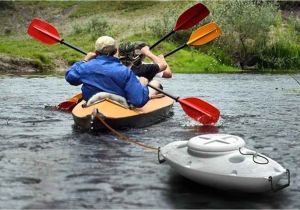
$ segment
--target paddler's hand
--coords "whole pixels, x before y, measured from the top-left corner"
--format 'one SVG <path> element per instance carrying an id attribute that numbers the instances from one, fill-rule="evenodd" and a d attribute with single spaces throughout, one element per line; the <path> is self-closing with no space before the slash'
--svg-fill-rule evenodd
<path id="1" fill-rule="evenodd" d="M 166 61 L 163 54 L 160 54 L 158 57 L 164 61 Z"/>
<path id="2" fill-rule="evenodd" d="M 145 47 L 141 48 L 141 53 L 146 56 L 149 56 L 147 55 L 151 53 L 149 46 L 143 46 Z"/>
<path id="3" fill-rule="evenodd" d="M 96 53 L 92 52 L 91 52 L 87 53 L 88 54 L 84 57 L 84 61 L 86 62 L 93 59 L 97 56 Z"/>

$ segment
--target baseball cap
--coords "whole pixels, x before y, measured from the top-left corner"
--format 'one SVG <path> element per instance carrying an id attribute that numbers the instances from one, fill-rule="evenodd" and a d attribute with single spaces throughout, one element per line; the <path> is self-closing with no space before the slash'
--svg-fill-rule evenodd
<path id="1" fill-rule="evenodd" d="M 95 46 L 95 50 L 102 54 L 111 54 L 115 52 L 117 48 L 117 44 L 115 40 L 111 37 L 107 36 L 100 36 L 96 41 Z"/>

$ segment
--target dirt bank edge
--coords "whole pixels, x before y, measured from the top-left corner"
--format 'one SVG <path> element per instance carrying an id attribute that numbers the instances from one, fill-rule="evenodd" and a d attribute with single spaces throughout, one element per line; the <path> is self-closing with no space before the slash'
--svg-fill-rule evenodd
<path id="1" fill-rule="evenodd" d="M 50 72 L 48 71 L 55 72 L 61 72 L 65 71 L 68 67 L 68 65 L 66 61 L 58 59 L 54 61 L 54 64 L 44 64 L 36 60 L 28 58 L 16 57 L 9 56 L 4 54 L 0 54 L 0 72 L 5 73 L 23 72 L 26 73 L 33 73 L 38 72 L 36 73 L 45 72 Z"/>

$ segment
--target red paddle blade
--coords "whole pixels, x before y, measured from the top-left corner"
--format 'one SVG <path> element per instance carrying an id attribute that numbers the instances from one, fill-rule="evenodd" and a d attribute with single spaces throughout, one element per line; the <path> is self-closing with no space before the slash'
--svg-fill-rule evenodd
<path id="1" fill-rule="evenodd" d="M 77 104 L 77 102 L 71 101 L 65 101 L 61 103 L 56 106 L 56 109 L 62 111 L 71 112 L 73 109 Z"/>
<path id="2" fill-rule="evenodd" d="M 62 40 L 56 28 L 50 24 L 43 20 L 36 18 L 34 19 L 33 19 L 28 28 L 28 29 L 27 33 L 34 38 L 42 42 L 43 43 L 51 45 L 61 41 Z"/>
<path id="3" fill-rule="evenodd" d="M 66 101 L 62 102 L 56 106 L 56 109 L 59 110 L 64 111 L 71 112 L 73 109 L 81 99 L 82 97 L 82 93 L 78 93 L 80 94 L 77 94 L 73 96 Z"/>
<path id="4" fill-rule="evenodd" d="M 174 29 L 173 30 L 174 32 L 179 30 L 188 29 L 192 27 L 198 23 L 202 20 L 207 16 L 209 15 L 209 11 L 207 8 L 207 7 L 200 3 L 198 3 L 187 10 L 178 18 Z"/>
<path id="5" fill-rule="evenodd" d="M 214 125 L 218 120 L 220 115 L 220 111 L 215 107 L 209 103 L 201 99 L 194 97 L 190 97 L 188 98 L 182 98 L 178 100 L 186 114 L 195 120 L 203 124 L 204 125 Z"/>

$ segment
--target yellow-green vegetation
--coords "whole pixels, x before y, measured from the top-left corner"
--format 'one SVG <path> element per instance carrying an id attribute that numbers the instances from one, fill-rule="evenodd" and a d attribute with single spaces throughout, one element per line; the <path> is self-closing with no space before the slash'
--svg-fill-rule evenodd
<path id="1" fill-rule="evenodd" d="M 291 12 L 292 6 L 299 9 L 300 2 L 276 1 L 253 1 L 235 0 L 233 1 L 226 1 L 221 5 L 216 1 L 206 1 L 214 14 L 214 19 L 225 32 L 219 40 L 218 44 L 226 54 L 236 58 L 240 61 L 241 66 L 255 63 L 261 71 L 272 69 L 279 71 L 291 69 L 300 71 L 300 18 Z M 282 9 L 288 5 L 290 9 L 283 12 Z M 299 10 L 294 10 L 299 13 Z"/>
<path id="2" fill-rule="evenodd" d="M 209 9 L 212 15 L 206 18 L 203 22 L 215 21 L 219 25 L 223 32 L 222 36 L 216 41 L 206 47 L 199 49 L 207 54 L 212 55 L 225 64 L 236 64 L 245 69 L 258 71 L 262 72 L 267 71 L 280 72 L 288 70 L 300 71 L 300 27 L 299 10 L 300 2 L 274 1 L 230 0 L 232 1 L 216 1 L 204 0 L 203 2 Z M 171 12 L 156 20 L 156 24 L 151 27 L 156 34 L 164 35 L 167 31 L 167 26 L 176 20 L 177 8 L 170 8 Z M 171 38 L 174 42 L 178 42 L 190 32 L 185 30 L 183 33 L 178 33 Z M 283 12 L 282 9 L 288 4 L 290 9 Z M 291 11 L 293 6 L 298 16 L 294 15 Z"/>
<path id="3" fill-rule="evenodd" d="M 153 43 L 173 28 L 179 15 L 198 1 L 54 1 L 16 1 L 14 2 L 0 2 L 0 19 L 3 24 L 0 28 L 0 59 L 2 54 L 16 57 L 31 58 L 43 70 L 53 70 L 63 63 L 69 65 L 78 60 L 82 59 L 83 55 L 65 46 L 58 44 L 51 46 L 44 45 L 28 36 L 26 32 L 28 25 L 33 18 L 38 17 L 52 23 L 58 30 L 64 40 L 86 51 L 93 51 L 95 39 L 102 35 L 109 35 L 120 41 L 143 41 L 149 44 Z M 288 69 L 299 70 L 299 56 L 300 52 L 299 39 L 299 18 L 292 16 L 284 18 L 280 15 L 279 4 L 272 2 L 266 3 L 259 1 L 252 1 L 235 0 L 231 1 L 204 1 L 211 12 L 211 15 L 192 29 L 177 32 L 153 50 L 158 54 L 164 54 L 187 42 L 191 33 L 202 25 L 210 21 L 216 21 L 220 26 L 223 32 L 222 36 L 218 40 L 200 47 L 187 47 L 166 58 L 175 72 L 195 73 L 206 72 L 212 73 L 225 72 L 242 72 L 235 65 L 243 67 L 255 67 L 250 69 L 267 71 L 280 71 Z"/>
<path id="4" fill-rule="evenodd" d="M 56 60 L 62 60 L 69 65 L 78 60 L 82 59 L 83 55 L 63 45 L 57 44 L 51 46 L 45 45 L 33 39 L 26 34 L 26 28 L 32 18 L 37 17 L 44 19 L 53 24 L 58 30 L 62 38 L 66 41 L 81 48 L 86 52 L 94 50 L 94 42 L 97 37 L 106 34 L 114 37 L 120 41 L 143 41 L 149 44 L 153 43 L 161 37 L 151 30 L 151 26 L 161 17 L 171 9 L 178 10 L 177 17 L 186 9 L 195 4 L 195 1 L 177 2 L 159 2 L 151 1 L 147 2 L 125 1 L 97 1 L 67 2 L 63 1 L 55 2 L 35 2 L 24 1 L 13 3 L 14 10 L 20 13 L 26 8 L 33 13 L 29 15 L 27 24 L 21 25 L 22 29 L 9 28 L 9 31 L 2 31 L 0 38 L 0 49 L 1 53 L 15 57 L 31 58 L 43 70 L 56 68 Z M 174 72 L 196 73 L 199 72 L 220 72 L 229 71 L 236 72 L 240 70 L 227 65 L 223 65 L 214 58 L 186 47 L 187 48 L 169 57 L 168 60 Z M 182 44 L 186 43 L 189 37 L 182 37 L 181 43 L 177 43 L 166 41 L 153 51 L 158 54 L 164 54 Z M 168 26 L 168 31 L 174 27 L 175 21 Z M 53 18 L 58 15 L 60 18 Z"/>

